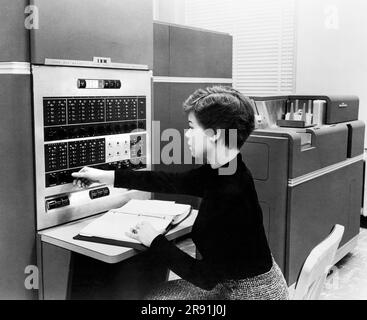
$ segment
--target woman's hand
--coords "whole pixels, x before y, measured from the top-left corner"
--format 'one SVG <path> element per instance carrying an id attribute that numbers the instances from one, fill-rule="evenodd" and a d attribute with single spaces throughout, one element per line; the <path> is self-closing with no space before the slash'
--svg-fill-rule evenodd
<path id="1" fill-rule="evenodd" d="M 86 167 L 85 167 L 78 172 L 76 172 L 72 173 L 72 177 L 77 178 L 73 181 L 73 185 L 76 186 L 76 185 L 81 188 L 84 188 L 95 182 L 109 185 L 113 185 L 114 183 L 115 173 L 114 171 L 110 171 L 102 170 Z"/>
<path id="2" fill-rule="evenodd" d="M 155 229 L 154 228 L 149 222 L 148 222 L 143 221 L 139 223 L 134 227 L 130 229 L 130 232 L 126 232 L 127 236 L 140 242 L 146 246 L 146 247 L 150 247 L 150 246 L 152 242 L 157 236 L 161 234 L 160 232 Z"/>

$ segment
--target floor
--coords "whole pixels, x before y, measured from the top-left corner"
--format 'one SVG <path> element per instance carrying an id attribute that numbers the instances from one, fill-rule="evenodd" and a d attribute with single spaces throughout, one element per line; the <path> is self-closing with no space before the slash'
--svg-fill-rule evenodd
<path id="1" fill-rule="evenodd" d="M 367 229 L 361 229 L 360 236 L 356 248 L 350 253 L 337 263 L 333 271 L 328 277 L 320 298 L 322 300 L 367 300 Z M 178 243 L 178 247 L 192 256 L 195 257 L 195 246 L 189 238 Z M 179 277 L 171 271 L 169 278 L 171 280 L 179 278 Z"/>
<path id="2" fill-rule="evenodd" d="M 350 253 L 337 263 L 333 272 L 328 277 L 320 298 L 323 300 L 367 300 L 367 229 L 361 229 L 360 234 L 356 248 Z"/>

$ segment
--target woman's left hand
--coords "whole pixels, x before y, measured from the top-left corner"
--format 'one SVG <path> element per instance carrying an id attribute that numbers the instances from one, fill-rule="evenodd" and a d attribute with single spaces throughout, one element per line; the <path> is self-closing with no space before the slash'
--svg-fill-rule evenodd
<path id="1" fill-rule="evenodd" d="M 160 235 L 160 232 L 155 229 L 154 228 L 149 222 L 148 222 L 143 221 L 139 223 L 134 227 L 130 229 L 130 232 L 126 232 L 126 235 L 131 238 L 141 242 L 143 244 L 149 248 L 151 244 L 154 239 L 159 235 Z"/>

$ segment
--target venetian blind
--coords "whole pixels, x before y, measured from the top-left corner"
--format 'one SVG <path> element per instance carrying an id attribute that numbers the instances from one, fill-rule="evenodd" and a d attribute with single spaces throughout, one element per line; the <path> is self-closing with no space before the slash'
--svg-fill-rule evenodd
<path id="1" fill-rule="evenodd" d="M 234 87 L 247 95 L 260 95 L 285 94 L 294 93 L 295 87 L 295 0 L 186 0 L 185 14 L 186 24 L 191 26 L 229 33 L 233 36 L 233 71 Z"/>

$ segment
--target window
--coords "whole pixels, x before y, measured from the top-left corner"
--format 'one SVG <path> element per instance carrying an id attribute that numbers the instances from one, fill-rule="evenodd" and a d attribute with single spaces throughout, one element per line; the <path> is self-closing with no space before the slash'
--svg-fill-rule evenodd
<path id="1" fill-rule="evenodd" d="M 186 0 L 185 15 L 186 24 L 191 26 L 229 33 L 233 36 L 233 71 L 234 87 L 247 95 L 274 95 L 295 93 L 295 50 L 296 46 L 295 39 L 295 0 Z"/>

